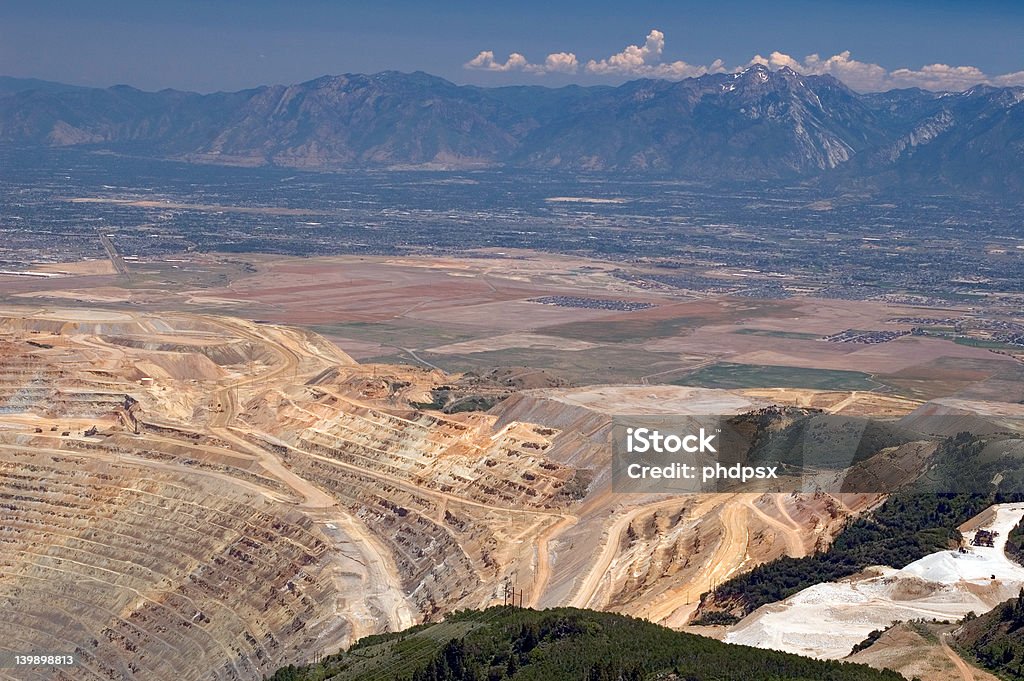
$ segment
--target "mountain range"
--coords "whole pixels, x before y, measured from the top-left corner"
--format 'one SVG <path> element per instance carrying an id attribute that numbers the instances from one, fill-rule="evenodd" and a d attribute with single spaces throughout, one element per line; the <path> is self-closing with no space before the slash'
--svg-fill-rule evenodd
<path id="1" fill-rule="evenodd" d="M 195 162 L 251 166 L 272 165 L 321 170 L 376 167 L 461 169 L 491 167 L 613 172 L 715 182 L 802 180 L 847 187 L 911 187 L 931 191 L 985 191 L 1004 194 L 1024 189 L 1024 88 L 975 87 L 959 94 L 912 89 L 860 95 L 830 76 L 805 76 L 790 70 L 753 66 L 741 72 L 714 74 L 678 81 L 640 79 L 617 86 L 561 87 L 520 86 L 491 88 L 458 85 L 424 73 L 326 76 L 300 84 L 266 86 L 242 91 L 202 94 L 172 90 L 148 92 L 129 87 L 87 88 L 35 80 L 0 78 L 0 142 L 22 145 L 74 146 Z"/>

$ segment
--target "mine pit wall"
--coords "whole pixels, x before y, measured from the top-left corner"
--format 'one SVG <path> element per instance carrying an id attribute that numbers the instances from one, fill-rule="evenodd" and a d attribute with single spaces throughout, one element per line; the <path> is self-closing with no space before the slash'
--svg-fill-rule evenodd
<path id="1" fill-rule="evenodd" d="M 33 414 L 47 418 L 89 418 L 102 419 L 114 416 L 124 405 L 125 396 L 130 394 L 143 403 L 147 412 L 168 412 L 191 417 L 199 410 L 195 389 L 169 390 L 176 383 L 175 378 L 191 380 L 197 377 L 203 380 L 223 376 L 225 372 L 204 356 L 197 354 L 150 353 L 146 356 L 112 356 L 92 347 L 72 346 L 35 347 L 26 342 L 0 343 L 0 414 Z M 138 380 L 145 376 L 159 378 L 160 388 L 147 390 L 140 388 Z M 48 337 L 46 345 L 56 340 Z"/>
<path id="2" fill-rule="evenodd" d="M 63 348 L 40 349 L 25 343 L 0 343 L 0 414 L 29 412 L 44 415 L 62 414 L 90 416 L 110 410 L 122 397 L 105 384 L 100 361 L 94 364 L 86 357 Z"/>
<path id="3" fill-rule="evenodd" d="M 695 566 L 691 567 L 691 559 L 699 563 L 709 554 L 713 554 L 721 540 L 721 526 L 716 520 L 709 523 L 690 522 L 684 509 L 669 509 L 636 518 L 619 538 L 617 567 L 612 572 L 608 580 L 608 588 L 603 607 L 620 612 L 635 612 L 638 602 L 649 602 L 655 594 L 667 596 L 673 585 L 690 579 Z"/>
<path id="4" fill-rule="evenodd" d="M 544 450 L 545 458 L 556 465 L 578 471 L 572 492 L 568 500 L 576 510 L 586 515 L 601 508 L 607 500 L 611 485 L 611 440 L 612 418 L 607 414 L 584 407 L 551 399 L 544 391 L 526 391 L 512 396 L 490 411 L 498 417 L 493 427 L 497 430 L 512 428 L 517 424 L 531 424 L 536 431 L 550 438 L 552 444 Z"/>
<path id="5" fill-rule="evenodd" d="M 233 339 L 219 342 L 203 342 L 189 343 L 152 340 L 151 336 L 104 336 L 102 341 L 128 351 L 140 351 L 133 354 L 144 357 L 165 368 L 176 378 L 181 379 L 195 378 L 214 379 L 222 376 L 224 367 L 240 367 L 275 364 L 278 358 L 265 344 Z"/>
<path id="6" fill-rule="evenodd" d="M 529 424 L 492 437 L 492 429 L 466 426 L 428 413 L 413 413 L 401 416 L 376 409 L 356 408 L 319 417 L 311 415 L 312 407 L 293 408 L 285 403 L 245 414 L 256 429 L 274 427 L 280 441 L 296 450 L 337 461 L 339 465 L 362 469 L 368 474 L 384 479 L 404 480 L 408 483 L 484 504 L 531 508 L 555 508 L 563 506 L 560 491 L 575 473 L 572 469 L 552 463 L 545 453 L 550 441 L 537 435 Z M 266 414 L 271 410 L 278 421 L 267 426 Z"/>
<path id="7" fill-rule="evenodd" d="M 348 634 L 344 614 L 322 606 L 340 601 L 329 567 L 329 547 L 318 527 L 308 518 L 227 484 L 120 463 L 103 463 L 70 453 L 65 456 L 4 448 L 0 450 L 0 507 L 4 520 L 0 533 L 2 570 L 0 574 L 0 646 L 8 652 L 47 651 L 74 654 L 80 663 L 61 672 L 68 679 L 258 679 L 285 664 L 306 660 L 311 651 L 337 648 Z M 53 678 L 46 670 L 18 678 Z"/>
<path id="8" fill-rule="evenodd" d="M 242 417 L 250 426 L 249 442 L 278 456 L 291 471 L 326 491 L 371 531 L 391 553 L 404 589 L 423 619 L 436 619 L 454 608 L 477 607 L 501 601 L 500 586 L 512 571 L 527 585 L 534 567 L 536 537 L 579 500 L 564 492 L 577 471 L 552 460 L 548 453 L 558 434 L 555 429 L 528 423 L 511 422 L 498 429 L 493 416 L 478 414 L 453 417 L 436 413 L 358 404 L 340 410 L 333 396 L 314 389 L 287 397 L 271 395 L 247 405 Z M 272 430 L 273 436 L 256 434 Z"/>
<path id="9" fill-rule="evenodd" d="M 297 502 L 287 486 L 275 478 L 262 475 L 263 470 L 255 460 L 237 460 L 225 455 L 203 453 L 202 458 L 196 457 L 199 453 L 195 448 L 183 446 L 174 442 L 151 439 L 141 439 L 144 445 L 140 447 L 140 439 L 127 437 L 120 432 L 109 435 L 99 435 L 88 438 L 71 437 L 59 439 L 59 449 L 94 454 L 109 459 L 117 459 L 122 456 L 122 452 L 130 452 L 132 457 L 160 463 L 173 463 L 201 472 L 214 473 L 252 483 L 258 487 L 275 492 L 279 498 L 291 498 Z M 52 438 L 21 436 L 15 440 L 22 445 L 44 449 L 53 446 Z M 6 439 L 0 435 L 0 443 Z"/>
<path id="10" fill-rule="evenodd" d="M 516 394 L 486 415 L 460 415 L 465 422 L 435 413 L 355 405 L 342 410 L 328 393 L 311 391 L 284 399 L 268 395 L 263 402 L 250 404 L 242 417 L 257 431 L 275 429 L 273 438 L 249 438 L 252 443 L 275 452 L 292 471 L 335 496 L 346 510 L 360 519 L 391 553 L 404 589 L 424 619 L 434 619 L 455 608 L 478 607 L 501 599 L 494 585 L 513 573 L 527 591 L 533 587 L 540 543 L 550 550 L 548 575 L 534 601 L 543 606 L 569 602 L 581 576 L 587 572 L 594 552 L 577 550 L 578 546 L 599 547 L 619 501 L 609 494 L 610 416 L 539 394 Z M 640 590 L 661 587 L 654 582 L 670 578 L 682 566 L 697 529 L 678 514 L 647 538 L 661 557 L 656 566 L 638 582 L 624 584 L 608 605 L 614 607 Z M 541 534 L 569 513 L 577 518 L 549 541 Z M 575 481 L 578 466 L 585 477 Z"/>
<path id="11" fill-rule="evenodd" d="M 551 434 L 552 444 L 544 455 L 558 465 L 580 470 L 580 479 L 572 497 L 566 500 L 578 520 L 552 540 L 549 545 L 551 573 L 544 592 L 537 602 L 542 608 L 563 605 L 571 600 L 581 578 L 590 568 L 596 548 L 604 544 L 607 526 L 615 512 L 616 498 L 611 493 L 611 417 L 605 413 L 553 399 L 544 391 L 524 391 L 510 397 L 490 411 L 497 417 L 494 429 L 508 428 L 518 423 L 536 424 L 542 432 Z M 591 547 L 582 551 L 577 547 Z"/>
<path id="12" fill-rule="evenodd" d="M 553 432 L 551 446 L 543 453 L 552 461 L 587 472 L 586 487 L 570 507 L 576 522 L 549 541 L 550 574 L 545 591 L 535 603 L 545 608 L 572 602 L 634 614 L 654 614 L 657 604 L 671 602 L 686 605 L 710 586 L 700 575 L 714 568 L 723 544 L 722 506 L 709 512 L 717 504 L 741 504 L 716 495 L 689 495 L 674 500 L 667 496 L 617 495 L 611 492 L 611 414 L 561 399 L 558 391 L 539 390 L 517 393 L 490 411 L 496 418 L 495 429 L 509 428 L 518 423 L 534 423 Z M 743 510 L 740 521 L 747 535 L 748 553 L 741 561 L 744 570 L 787 553 L 790 549 L 778 528 L 767 523 L 752 510 Z M 800 521 L 806 532 L 827 543 L 834 529 L 841 527 L 843 519 L 828 512 L 829 499 L 781 502 L 807 506 L 808 512 Z M 616 542 L 613 564 L 592 596 L 578 596 L 584 578 L 594 567 L 594 554 L 610 541 Z M 651 504 L 651 510 L 636 513 L 620 536 L 608 535 L 616 518 L 644 504 Z"/>
<path id="13" fill-rule="evenodd" d="M 309 448 L 303 451 L 285 447 L 278 450 L 279 456 L 294 472 L 330 493 L 349 512 L 361 520 L 391 552 L 404 588 L 424 618 L 435 619 L 454 607 L 477 607 L 491 602 L 493 581 L 500 579 L 502 565 L 515 558 L 500 539 L 503 533 L 511 534 L 536 521 L 528 511 L 508 510 L 480 501 L 464 501 L 390 472 L 396 469 L 361 470 L 352 465 L 344 466 L 335 465 L 351 460 L 344 452 L 323 446 L 305 445 Z"/>
<path id="14" fill-rule="evenodd" d="M 569 603 L 595 561 L 611 522 L 623 511 L 622 500 L 610 494 L 610 415 L 563 399 L 556 390 L 518 392 L 489 412 L 449 415 L 412 408 L 410 399 L 446 377 L 406 372 L 380 378 L 343 356 L 311 335 L 267 327 L 258 335 L 288 334 L 316 352 L 289 365 L 283 352 L 254 352 L 249 340 L 211 341 L 210 337 L 254 336 L 241 320 L 204 326 L 207 339 L 171 344 L 149 339 L 131 324 L 88 327 L 88 333 L 117 333 L 121 338 L 84 339 L 81 345 L 40 350 L 23 342 L 13 348 L 25 363 L 6 379 L 0 365 L 0 397 L 32 384 L 32 410 L 39 414 L 58 392 L 40 392 L 25 376 L 41 376 L 67 394 L 48 415 L 109 411 L 112 422 L 124 393 L 138 398 L 139 437 L 107 430 L 96 437 L 29 436 L 12 444 L 64 449 L 67 455 L 0 452 L 10 490 L 0 490 L 6 514 L 23 520 L 0 533 L 10 551 L 0 583 L 0 601 L 22 613 L 39 642 L 59 629 L 88 642 L 81 657 L 102 678 L 257 678 L 280 665 L 304 660 L 313 652 L 332 652 L 354 636 L 383 630 L 398 621 L 393 600 L 374 598 L 384 587 L 390 596 L 407 597 L 414 619 L 435 620 L 454 609 L 500 603 L 503 580 L 513 573 L 529 599 L 541 606 Z M 628 610 L 629 600 L 660 593 L 679 583 L 696 539 L 708 551 L 718 527 L 713 516 L 702 525 L 673 507 L 639 517 L 616 542 L 617 575 L 597 591 L 591 605 Z M 240 404 L 223 427 L 205 428 L 216 400 L 189 398 L 191 390 L 174 391 L 174 376 L 225 377 L 250 374 L 250 363 L 282 368 L 234 393 Z M 306 503 L 311 496 L 274 476 L 277 458 L 292 474 L 336 498 L 338 506 L 289 511 L 267 498 Z M 372 557 L 359 553 L 372 539 L 380 545 L 380 561 L 393 576 L 384 586 L 364 574 Z M 141 390 L 133 379 L 144 368 L 157 377 L 160 391 Z M 649 554 L 657 559 L 642 571 L 634 570 Z M 0 642 L 17 628 L 0 624 Z M 223 384 L 208 382 L 202 395 Z M 238 437 L 255 446 L 239 448 Z M 118 460 L 122 449 L 134 460 Z"/>
<path id="15" fill-rule="evenodd" d="M 550 399 L 541 392 L 526 391 L 511 396 L 491 411 L 497 418 L 493 428 L 500 430 L 516 423 L 537 424 L 553 431 L 554 441 L 552 448 L 545 455 L 561 464 L 578 468 L 607 469 L 611 460 L 610 446 L 611 416 L 587 408 Z"/>
<path id="16" fill-rule="evenodd" d="M 470 558 L 451 532 L 442 523 L 432 520 L 440 508 L 434 500 L 403 487 L 392 486 L 360 473 L 337 468 L 326 462 L 290 452 L 281 457 L 294 472 L 336 497 L 342 507 L 366 525 L 388 549 L 396 566 L 403 589 L 426 620 L 438 618 L 453 605 L 476 606 L 472 596 L 484 581 L 476 568 L 483 567 L 483 561 Z"/>

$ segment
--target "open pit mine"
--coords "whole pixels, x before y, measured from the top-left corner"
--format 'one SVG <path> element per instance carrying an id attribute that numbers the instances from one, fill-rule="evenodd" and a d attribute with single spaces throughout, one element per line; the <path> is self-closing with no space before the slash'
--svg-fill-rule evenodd
<path id="1" fill-rule="evenodd" d="M 669 386 L 554 387 L 510 392 L 491 410 L 447 414 L 430 406 L 432 393 L 459 378 L 409 366 L 359 364 L 324 338 L 304 330 L 225 317 L 33 307 L 0 309 L 0 540 L 1 649 L 74 653 L 77 663 L 57 672 L 66 679 L 258 679 L 284 665 L 335 651 L 361 637 L 440 618 L 456 608 L 479 608 L 514 600 L 529 607 L 566 605 L 618 611 L 676 627 L 686 626 L 704 592 L 732 576 L 783 555 L 803 556 L 828 543 L 849 516 L 877 502 L 873 497 L 750 493 L 675 496 L 618 495 L 611 492 L 609 432 L 613 413 L 743 413 L 772 403 L 754 394 Z M 53 678 L 52 671 L 39 669 L 18 678 Z"/>

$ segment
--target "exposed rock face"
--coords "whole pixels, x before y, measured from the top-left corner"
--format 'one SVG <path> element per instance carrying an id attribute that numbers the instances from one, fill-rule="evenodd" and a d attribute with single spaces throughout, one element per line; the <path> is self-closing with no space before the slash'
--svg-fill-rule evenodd
<path id="1" fill-rule="evenodd" d="M 0 451 L 0 494 L 4 500 L 3 565 L 0 599 L 6 614 L 0 626 L 5 647 L 75 654 L 81 667 L 67 670 L 69 676 L 85 678 L 185 678 L 252 679 L 273 671 L 324 636 L 345 636 L 345 620 L 332 618 L 332 603 L 340 596 L 332 578 L 330 542 L 310 518 L 214 478 L 97 458 L 93 455 L 4 446 Z M 49 672 L 42 670 L 19 678 L 46 678 Z"/>
<path id="2" fill-rule="evenodd" d="M 2 639 L 78 655 L 83 665 L 65 670 L 66 678 L 253 679 L 314 652 L 332 651 L 366 634 L 400 629 L 460 608 L 500 604 L 507 579 L 512 581 L 525 606 L 568 604 L 617 610 L 683 625 L 707 583 L 785 553 L 801 555 L 843 521 L 829 498 L 736 494 L 628 498 L 610 493 L 608 430 L 617 409 L 740 412 L 762 402 L 724 391 L 665 386 L 550 388 L 521 391 L 487 412 L 447 413 L 415 406 L 423 395 L 461 380 L 435 371 L 384 365 L 360 366 L 321 337 L 301 330 L 209 316 L 27 309 L 0 311 L 0 490 L 5 520 L 0 603 L 19 616 L 0 623 Z"/>
<path id="3" fill-rule="evenodd" d="M 758 64 L 740 73 L 708 75 L 683 81 L 637 80 L 615 87 L 512 87 L 491 89 L 457 85 L 423 73 L 325 76 L 302 84 L 269 86 L 233 93 L 144 92 L 124 86 L 100 90 L 12 79 L 0 82 L 0 141 L 27 144 L 98 147 L 148 156 L 237 165 L 276 165 L 312 169 L 395 167 L 466 168 L 498 166 L 538 169 L 648 173 L 705 181 L 817 178 L 824 182 L 881 184 L 1003 191 L 1023 187 L 1024 89 L 980 87 L 955 95 L 908 89 L 861 96 L 830 76 L 804 76 L 785 68 L 774 72 Z"/>

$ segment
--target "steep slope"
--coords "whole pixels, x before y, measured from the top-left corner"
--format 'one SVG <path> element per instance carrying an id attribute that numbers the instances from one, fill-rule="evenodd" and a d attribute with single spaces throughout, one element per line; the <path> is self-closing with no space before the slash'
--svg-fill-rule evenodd
<path id="1" fill-rule="evenodd" d="M 1 626 L 0 652 L 12 653 L 19 638 L 34 650 L 64 635 L 59 652 L 75 652 L 88 666 L 66 671 L 66 678 L 167 678 L 173 647 L 190 651 L 173 678 L 257 678 L 310 652 L 334 651 L 367 634 L 393 631 L 461 609 L 500 604 L 508 581 L 526 606 L 578 603 L 683 625 L 709 582 L 788 553 L 801 555 L 840 526 L 851 512 L 827 495 L 718 494 L 617 496 L 610 492 L 608 429 L 618 409 L 746 411 L 757 402 L 732 392 L 675 386 L 601 386 L 526 390 L 487 412 L 447 413 L 415 406 L 455 377 L 408 366 L 360 365 L 322 338 L 304 330 L 207 315 L 15 307 L 0 311 L 0 497 L 12 520 L 0 534 L 6 546 L 0 600 L 20 616 Z"/>
<path id="2" fill-rule="evenodd" d="M 4 512 L 3 542 L 0 637 L 5 655 L 13 651 L 55 651 L 76 656 L 78 666 L 68 672 L 73 678 L 202 679 L 254 679 L 303 656 L 306 648 L 321 639 L 341 643 L 353 635 L 352 615 L 366 616 L 380 606 L 374 597 L 358 598 L 358 591 L 374 589 L 360 550 L 335 551 L 337 537 L 329 537 L 325 527 L 230 480 L 177 467 L 35 447 L 30 452 L 6 442 L 0 445 L 0 491 Z M 52 668 L 19 668 L 18 679 L 55 678 Z"/>
<path id="3" fill-rule="evenodd" d="M 326 77 L 293 86 L 273 86 L 232 93 L 200 94 L 167 90 L 151 93 L 120 85 L 106 90 L 13 87 L 8 97 L 0 97 L 0 140 L 21 143 L 65 145 L 96 145 L 139 153 L 213 162 L 253 165 L 274 164 L 303 167 L 328 168 L 368 165 L 420 164 L 449 161 L 461 166 L 494 161 L 509 150 L 513 133 L 521 123 L 498 103 L 480 95 L 473 88 L 460 88 L 444 80 L 425 75 L 387 72 L 371 76 L 353 75 Z"/>
<path id="4" fill-rule="evenodd" d="M 942 441 L 937 447 L 920 450 L 916 454 L 926 454 L 926 460 L 918 463 L 926 472 L 888 498 L 880 507 L 846 526 L 827 551 L 797 559 L 787 557 L 758 567 L 721 585 L 701 602 L 702 612 L 724 609 L 747 616 L 755 609 L 782 600 L 822 582 L 843 579 L 872 566 L 881 565 L 900 567 L 958 545 L 962 539 L 960 525 L 991 504 L 1019 500 L 1020 459 L 1018 439 L 1005 436 L 987 437 L 961 432 Z M 916 459 L 905 446 L 907 462 Z"/>
<path id="5" fill-rule="evenodd" d="M 937 191 L 958 187 L 997 193 L 1019 191 L 1024 187 L 1024 176 L 1020 171 L 1024 156 L 1024 88 L 998 88 L 979 86 L 962 93 L 937 95 L 918 91 L 904 91 L 872 96 L 868 101 L 875 105 L 881 104 L 893 123 L 907 127 L 905 131 L 889 144 L 879 146 L 855 161 L 843 177 L 874 176 L 879 181 Z"/>
<path id="6" fill-rule="evenodd" d="M 831 77 L 803 77 L 788 69 L 773 72 L 760 65 L 735 74 L 719 74 L 674 83 L 646 80 L 629 83 L 616 90 L 606 103 L 569 110 L 565 115 L 528 137 L 516 159 L 525 165 L 590 170 L 640 170 L 664 172 L 687 177 L 748 179 L 763 177 L 779 177 L 836 168 L 884 134 L 871 111 L 850 90 Z"/>
<path id="7" fill-rule="evenodd" d="M 817 180 L 841 189 L 898 185 L 929 191 L 968 190 L 1003 192 L 1021 187 L 1024 176 L 1024 89 L 980 87 L 958 94 L 903 90 L 867 95 L 856 94 L 831 76 L 804 76 L 789 70 L 753 66 L 739 73 L 709 75 L 680 81 L 636 80 L 617 87 L 526 87 L 484 88 L 457 85 L 423 73 L 327 76 L 295 85 L 273 85 L 235 93 L 143 92 L 123 85 L 103 90 L 16 79 L 0 79 L 0 141 L 24 145 L 82 145 L 145 156 L 237 165 L 276 165 L 314 169 L 386 167 L 468 168 L 484 166 L 652 174 L 712 182 L 792 179 Z"/>
<path id="8" fill-rule="evenodd" d="M 255 93 L 215 137 L 189 157 L 202 160 L 234 160 L 259 164 L 268 163 L 313 168 L 370 165 L 436 164 L 462 167 L 493 163 L 506 156 L 515 145 L 517 133 L 531 126 L 530 122 L 477 89 L 458 87 L 447 81 L 421 73 L 405 74 L 386 72 L 370 76 L 356 75 L 325 77 L 297 85 L 262 88 Z"/>
<path id="9" fill-rule="evenodd" d="M 942 550 L 928 555 L 898 570 L 888 567 L 874 567 L 845 580 L 816 584 L 778 603 L 764 606 L 732 628 L 724 640 L 823 658 L 841 658 L 849 654 L 852 648 L 872 631 L 882 629 L 895 622 L 919 619 L 955 621 L 972 613 L 985 612 L 1019 591 L 1024 583 L 1024 569 L 1008 560 L 1003 551 L 1003 541 L 997 537 L 994 546 L 973 545 L 974 532 L 965 532 L 965 550 Z M 1002 504 L 982 517 L 983 529 L 1005 536 L 1006 531 L 1020 520 L 1024 510 L 1019 504 Z"/>
<path id="10" fill-rule="evenodd" d="M 980 664 L 1005 679 L 1024 679 L 1024 589 L 1018 597 L 1007 601 L 987 613 L 975 618 L 968 618 L 965 622 L 954 634 L 954 642 L 963 654 L 972 658 Z"/>

